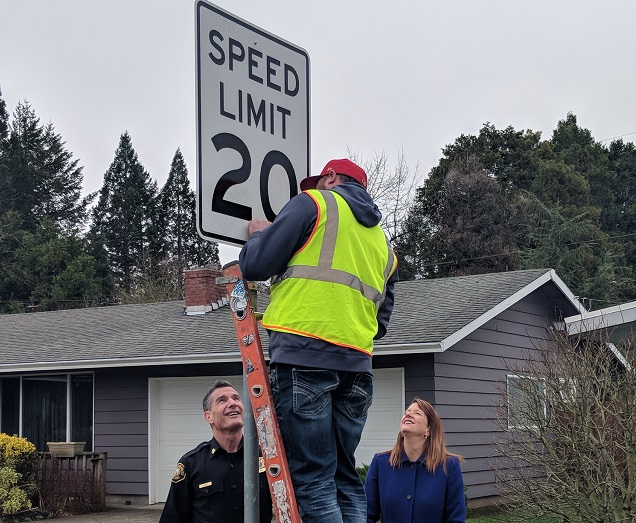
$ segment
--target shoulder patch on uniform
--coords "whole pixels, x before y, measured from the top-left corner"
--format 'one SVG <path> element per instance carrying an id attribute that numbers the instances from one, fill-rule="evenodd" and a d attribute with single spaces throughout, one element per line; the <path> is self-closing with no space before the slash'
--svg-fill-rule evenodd
<path id="1" fill-rule="evenodd" d="M 261 473 L 265 472 L 266 468 L 265 467 L 264 457 L 259 457 L 259 473 Z"/>
<path id="2" fill-rule="evenodd" d="M 183 464 L 179 462 L 176 467 L 172 478 L 172 483 L 177 483 L 185 479 L 186 475 L 185 468 Z"/>

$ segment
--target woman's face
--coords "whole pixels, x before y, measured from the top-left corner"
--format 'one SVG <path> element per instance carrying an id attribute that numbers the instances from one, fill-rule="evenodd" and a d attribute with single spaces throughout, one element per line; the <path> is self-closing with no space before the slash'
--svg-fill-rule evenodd
<path id="1" fill-rule="evenodd" d="M 416 403 L 412 403 L 407 409 L 402 417 L 400 429 L 402 434 L 417 435 L 424 437 L 428 437 L 429 433 L 429 428 L 426 414 L 420 409 Z"/>

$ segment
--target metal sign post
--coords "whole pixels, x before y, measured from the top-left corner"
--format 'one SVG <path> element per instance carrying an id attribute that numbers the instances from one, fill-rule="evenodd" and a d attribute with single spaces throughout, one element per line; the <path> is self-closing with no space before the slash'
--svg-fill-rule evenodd
<path id="1" fill-rule="evenodd" d="M 226 285 L 229 300 L 242 358 L 245 378 L 247 382 L 249 399 L 251 404 L 274 508 L 274 514 L 278 523 L 300 523 L 300 516 L 297 505 L 274 404 L 255 314 L 247 283 L 242 277 L 238 262 L 232 262 L 223 267 L 223 277 L 217 278 L 217 283 Z"/>

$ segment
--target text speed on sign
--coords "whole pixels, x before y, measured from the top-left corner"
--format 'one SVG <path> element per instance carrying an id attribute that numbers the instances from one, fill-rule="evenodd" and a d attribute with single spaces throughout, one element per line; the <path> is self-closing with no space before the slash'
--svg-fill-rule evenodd
<path id="1" fill-rule="evenodd" d="M 309 57 L 305 51 L 207 2 L 196 2 L 197 89 L 197 225 L 200 235 L 207 239 L 242 246 L 247 240 L 247 220 L 262 218 L 272 221 L 288 200 L 298 193 L 299 182 L 309 174 Z"/>

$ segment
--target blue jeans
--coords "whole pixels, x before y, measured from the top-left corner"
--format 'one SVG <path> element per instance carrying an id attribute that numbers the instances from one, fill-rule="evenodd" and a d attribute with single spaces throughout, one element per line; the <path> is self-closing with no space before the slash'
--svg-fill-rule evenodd
<path id="1" fill-rule="evenodd" d="M 363 487 L 355 467 L 354 453 L 359 443 L 372 399 L 373 386 L 371 374 L 308 368 L 281 364 L 271 364 L 270 379 L 277 414 L 295 493 L 303 523 L 366 523 L 366 499 Z"/>

